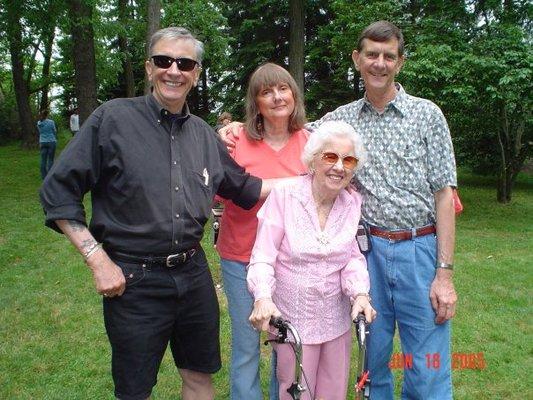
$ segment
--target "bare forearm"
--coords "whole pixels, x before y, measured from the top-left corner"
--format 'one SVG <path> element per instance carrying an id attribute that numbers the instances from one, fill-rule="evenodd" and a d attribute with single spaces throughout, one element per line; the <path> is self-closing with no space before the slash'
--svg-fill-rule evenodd
<path id="1" fill-rule="evenodd" d="M 436 216 L 437 222 L 437 263 L 453 264 L 455 233 L 455 212 L 453 204 L 453 193 L 451 187 L 447 187 L 435 193 Z M 436 268 L 436 275 L 431 285 L 430 292 L 430 298 L 432 306 L 436 313 L 435 322 L 440 324 L 450 319 L 455 315 L 456 309 L 457 295 L 453 283 L 453 270 L 449 268 Z"/>
<path id="2" fill-rule="evenodd" d="M 453 195 L 451 187 L 447 187 L 435 193 L 436 217 L 437 221 L 436 225 L 437 235 L 437 246 L 438 250 L 437 257 L 437 262 L 444 262 L 449 264 L 453 264 L 454 256 L 455 234 L 455 213 L 453 203 Z"/>
<path id="3" fill-rule="evenodd" d="M 55 220 L 57 225 L 84 257 L 87 265 L 92 272 L 97 292 L 107 297 L 121 296 L 125 289 L 125 279 L 121 270 L 109 257 L 97 242 L 84 224 L 74 220 Z"/>
<path id="4" fill-rule="evenodd" d="M 57 220 L 56 223 L 57 225 L 82 255 L 86 254 L 86 252 L 94 246 L 97 242 L 86 226 L 78 221 L 74 220 Z"/>

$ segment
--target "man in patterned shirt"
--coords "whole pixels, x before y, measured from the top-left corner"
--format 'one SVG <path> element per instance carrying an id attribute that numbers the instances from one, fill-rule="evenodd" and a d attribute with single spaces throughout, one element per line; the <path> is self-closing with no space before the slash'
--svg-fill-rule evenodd
<path id="1" fill-rule="evenodd" d="M 402 33 L 396 26 L 386 21 L 377 21 L 363 30 L 352 56 L 355 66 L 364 81 L 366 90 L 364 98 L 340 107 L 307 126 L 310 130 L 329 120 L 340 120 L 351 124 L 360 134 L 369 153 L 369 160 L 356 176 L 356 186 L 363 196 L 362 217 L 369 229 L 371 249 L 366 253 L 371 284 L 370 294 L 379 317 L 371 324 L 368 345 L 368 359 L 371 381 L 371 397 L 378 399 L 393 399 L 394 381 L 389 365 L 393 348 L 393 338 L 397 324 L 405 362 L 402 399 L 443 400 L 452 398 L 450 343 L 450 319 L 454 316 L 457 297 L 452 280 L 455 228 L 452 188 L 457 185 L 453 147 L 447 123 L 440 109 L 431 101 L 411 96 L 394 80 L 404 64 L 404 42 Z M 236 130 L 230 126 L 220 132 L 227 145 L 231 148 Z"/>
<path id="2" fill-rule="evenodd" d="M 362 213 L 369 228 L 371 248 L 367 255 L 371 284 L 371 296 L 379 317 L 371 325 L 368 346 L 368 358 L 371 381 L 371 396 L 377 399 L 393 399 L 393 377 L 388 364 L 392 354 L 394 333 L 397 324 L 405 360 L 412 360 L 404 370 L 402 399 L 452 399 L 450 343 L 450 319 L 454 316 L 457 297 L 452 280 L 455 227 L 452 188 L 456 186 L 456 175 L 454 155 L 449 129 L 441 110 L 431 101 L 409 95 L 394 81 L 404 62 L 404 44 L 402 32 L 394 25 L 385 21 L 378 21 L 365 28 L 352 55 L 355 66 L 364 80 L 366 92 L 364 98 L 340 107 L 311 124 L 313 128 L 328 120 L 341 120 L 350 123 L 362 136 L 369 155 L 369 161 L 357 175 L 356 185 L 364 198 Z"/>

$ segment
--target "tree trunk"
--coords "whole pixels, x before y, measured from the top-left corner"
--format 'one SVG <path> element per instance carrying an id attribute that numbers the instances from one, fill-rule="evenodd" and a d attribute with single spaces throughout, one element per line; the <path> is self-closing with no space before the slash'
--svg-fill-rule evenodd
<path id="1" fill-rule="evenodd" d="M 497 195 L 498 202 L 503 203 L 509 203 L 512 198 L 512 190 L 517 177 L 519 173 L 522 169 L 530 153 L 531 140 L 523 135 L 526 133 L 526 121 L 530 121 L 531 112 L 530 108 L 514 110 L 514 115 L 518 114 L 523 116 L 518 123 L 514 121 L 510 121 L 504 103 L 501 113 L 501 128 L 498 135 L 499 146 L 502 153 L 502 166 L 498 180 Z"/>
<path id="2" fill-rule="evenodd" d="M 97 94 L 95 57 L 94 40 L 94 33 L 92 23 L 92 8 L 83 0 L 69 0 L 69 14 L 71 21 L 71 32 L 73 44 L 72 49 L 72 54 L 75 72 L 75 89 L 78 101 L 80 124 L 87 119 L 92 112 L 97 106 Z"/>
<path id="3" fill-rule="evenodd" d="M 41 45 L 42 40 L 41 36 L 38 41 L 38 42 L 33 44 L 33 52 L 29 58 L 27 65 L 26 63 L 25 72 L 25 78 L 27 87 L 30 88 L 30 84 L 33 74 L 34 69 L 36 64 L 36 58 L 37 52 L 38 52 Z M 31 92 L 30 95 L 32 94 Z"/>
<path id="4" fill-rule="evenodd" d="M 508 203 L 510 200 L 510 185 L 509 180 L 510 176 L 509 172 L 510 162 L 510 148 L 509 123 L 506 110 L 503 103 L 500 110 L 501 122 L 501 126 L 498 132 L 498 141 L 500 150 L 501 164 L 501 168 L 498 181 L 497 194 L 497 201 L 501 203 Z"/>
<path id="5" fill-rule="evenodd" d="M 147 17 L 148 15 L 146 38 L 146 50 L 147 58 L 149 55 L 149 46 L 150 40 L 153 34 L 159 29 L 161 16 L 161 7 L 160 0 L 148 0 L 148 10 Z M 145 94 L 150 93 L 151 85 L 145 71 L 145 86 L 144 90 Z"/>
<path id="6" fill-rule="evenodd" d="M 531 132 L 526 134 L 526 121 L 530 121 L 532 110 L 527 106 L 525 106 L 526 110 L 520 110 L 521 114 L 524 116 L 518 124 L 516 130 L 514 146 L 513 150 L 515 155 L 513 160 L 511 174 L 511 182 L 513 186 L 520 171 L 522 170 L 530 152 L 532 142 L 531 137 Z M 526 137 L 524 137 L 525 133 Z"/>
<path id="7" fill-rule="evenodd" d="M 290 18 L 289 22 L 290 26 L 289 43 L 289 70 L 300 89 L 303 96 L 304 90 L 304 56 L 305 34 L 305 15 L 304 0 L 289 0 L 290 14 L 289 12 Z"/>
<path id="8" fill-rule="evenodd" d="M 504 204 L 511 202 L 512 184 L 513 184 L 511 175 L 508 168 L 504 168 L 501 172 L 498 180 L 497 197 L 497 202 Z"/>
<path id="9" fill-rule="evenodd" d="M 191 112 L 198 116 L 202 118 L 200 90 L 198 86 L 197 86 L 193 88 L 192 88 L 188 94 L 187 99 L 187 103 L 189 107 Z"/>
<path id="10" fill-rule="evenodd" d="M 129 51 L 128 41 L 126 33 L 123 30 L 118 36 L 119 47 L 122 57 L 123 72 L 124 76 L 125 90 L 125 97 L 135 97 L 135 86 L 133 70 L 131 59 L 131 55 Z M 124 30 L 129 24 L 127 6 L 127 0 L 118 0 L 118 16 L 120 25 Z"/>
<path id="11" fill-rule="evenodd" d="M 202 85 L 201 98 L 201 102 L 203 111 L 202 118 L 206 118 L 209 114 L 209 94 L 207 78 L 207 68 L 202 70 L 200 80 L 201 78 Z"/>
<path id="12" fill-rule="evenodd" d="M 21 15 L 20 2 L 6 2 L 7 28 L 7 35 L 8 37 L 14 88 L 16 97 L 22 142 L 22 146 L 26 148 L 35 146 L 37 142 L 38 132 L 32 116 L 29 95 L 29 89 L 24 78 L 24 69 L 22 43 L 22 28 L 20 23 Z"/>
<path id="13" fill-rule="evenodd" d="M 42 76 L 44 84 L 45 84 L 41 90 L 40 110 L 48 109 L 49 105 L 48 97 L 50 82 L 50 68 L 52 52 L 52 47 L 55 34 L 55 27 L 51 27 L 51 31 L 47 32 L 46 36 L 44 40 L 44 59 L 42 69 Z"/>

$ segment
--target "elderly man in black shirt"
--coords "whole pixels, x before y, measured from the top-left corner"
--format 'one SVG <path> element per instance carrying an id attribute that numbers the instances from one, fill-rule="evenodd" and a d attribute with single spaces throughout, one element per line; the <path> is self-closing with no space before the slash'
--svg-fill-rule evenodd
<path id="1" fill-rule="evenodd" d="M 148 399 L 151 394 L 163 354 L 169 342 L 183 382 L 182 399 L 213 399 L 214 393 L 210 375 L 220 369 L 219 328 L 219 313 L 217 300 L 204 252 L 199 245 L 215 193 L 232 200 L 243 208 L 251 208 L 276 182 L 264 182 L 247 174 L 232 159 L 213 131 L 204 121 L 189 113 L 185 98 L 199 78 L 203 45 L 184 28 L 166 28 L 155 33 L 150 44 L 150 57 L 145 66 L 153 89 L 151 96 L 109 101 L 94 111 L 68 146 L 45 180 L 41 192 L 41 200 L 46 213 L 46 225 L 65 234 L 82 254 L 93 275 L 97 292 L 103 295 L 104 320 L 112 351 L 112 368 L 116 397 L 125 400 Z M 92 219 L 88 230 L 82 201 L 84 194 L 90 191 L 92 195 Z"/>

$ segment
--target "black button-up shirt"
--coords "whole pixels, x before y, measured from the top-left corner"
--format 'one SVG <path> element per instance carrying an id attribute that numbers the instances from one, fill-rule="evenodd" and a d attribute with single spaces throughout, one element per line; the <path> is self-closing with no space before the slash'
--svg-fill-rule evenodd
<path id="1" fill-rule="evenodd" d="M 234 162 L 212 128 L 199 118 L 189 113 L 186 104 L 181 116 L 171 115 L 159 105 L 152 95 L 142 97 L 111 100 L 95 110 L 66 148 L 45 179 L 40 195 L 46 216 L 46 225 L 59 231 L 54 221 L 59 219 L 76 220 L 85 224 L 85 212 L 82 202 L 84 194 L 91 190 L 92 198 L 92 218 L 89 228 L 94 237 L 108 249 L 142 255 L 165 255 L 183 251 L 195 246 L 201 240 L 215 194 L 232 200 L 241 207 L 249 209 L 258 201 L 262 181 L 246 173 Z"/>

